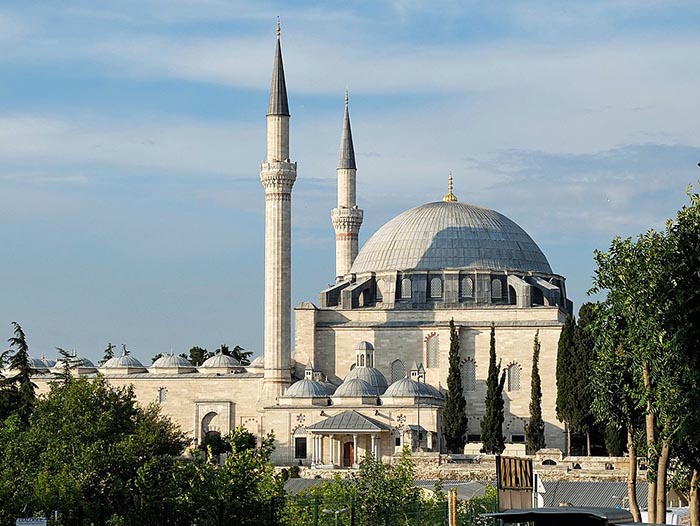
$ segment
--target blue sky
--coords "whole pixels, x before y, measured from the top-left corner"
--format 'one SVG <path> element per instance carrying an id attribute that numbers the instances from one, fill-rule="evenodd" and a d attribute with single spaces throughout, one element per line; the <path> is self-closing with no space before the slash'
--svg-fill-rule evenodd
<path id="1" fill-rule="evenodd" d="M 398 212 L 443 196 L 449 171 L 453 173 L 459 199 L 498 210 L 524 227 L 546 253 L 555 272 L 566 276 L 569 294 L 578 308 L 592 282 L 594 248 L 605 249 L 615 235 L 629 236 L 660 226 L 686 202 L 685 186 L 700 180 L 700 35 L 700 4 L 696 1 L 611 0 L 578 2 L 358 1 L 320 3 L 210 0 L 19 1 L 0 4 L 0 231 L 2 291 L 0 322 L 9 338 L 14 319 L 25 327 L 33 354 L 53 356 L 57 345 L 97 360 L 108 342 L 124 343 L 145 363 L 156 353 L 235 343 L 261 354 L 263 298 L 263 195 L 257 168 L 265 153 L 265 116 L 274 47 L 276 15 L 282 16 L 283 49 L 292 117 L 291 157 L 300 164 L 293 196 L 293 303 L 317 300 L 317 292 L 334 279 L 334 237 L 328 213 L 335 203 L 335 177 L 345 86 L 349 88 L 358 170 L 358 203 L 365 211 L 361 242 Z"/>

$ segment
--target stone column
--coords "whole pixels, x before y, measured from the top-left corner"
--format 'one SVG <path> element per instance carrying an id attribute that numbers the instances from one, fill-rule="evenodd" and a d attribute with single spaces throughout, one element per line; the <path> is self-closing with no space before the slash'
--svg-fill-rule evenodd
<path id="1" fill-rule="evenodd" d="M 356 468 L 358 466 L 357 459 L 358 452 L 357 445 L 357 436 L 355 433 L 353 436 L 353 462 L 352 467 Z"/>

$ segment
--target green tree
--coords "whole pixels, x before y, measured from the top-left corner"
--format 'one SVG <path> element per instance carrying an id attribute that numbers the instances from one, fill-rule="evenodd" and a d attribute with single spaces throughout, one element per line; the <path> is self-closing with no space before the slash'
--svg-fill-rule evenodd
<path id="1" fill-rule="evenodd" d="M 195 366 L 199 366 L 203 364 L 207 359 L 214 355 L 206 349 L 196 346 L 189 349 L 189 356 L 184 357 L 189 360 L 191 364 Z"/>
<path id="2" fill-rule="evenodd" d="M 10 346 L 8 350 L 10 357 L 8 363 L 9 366 L 16 374 L 7 380 L 16 387 L 16 411 L 23 425 L 27 426 L 35 403 L 36 397 L 35 393 L 36 385 L 32 382 L 31 377 L 33 373 L 26 336 L 20 325 L 16 322 L 12 322 L 14 332 L 14 336 L 8 339 Z"/>
<path id="3" fill-rule="evenodd" d="M 230 349 L 228 345 L 222 343 L 216 351 L 218 353 L 232 357 L 239 361 L 241 365 L 245 366 L 250 365 L 250 357 L 254 353 L 251 351 L 247 351 L 237 344 L 234 348 Z"/>
<path id="4" fill-rule="evenodd" d="M 678 402 L 689 395 L 682 386 L 685 363 L 667 326 L 670 303 L 668 299 L 669 281 L 675 255 L 667 234 L 651 230 L 635 239 L 614 239 L 608 252 L 595 252 L 595 258 L 598 266 L 594 280 L 594 291 L 608 292 L 600 314 L 620 318 L 603 326 L 609 328 L 621 323 L 625 328 L 625 336 L 615 348 L 609 344 L 617 335 L 603 335 L 606 339 L 598 351 L 597 362 L 607 363 L 612 360 L 601 360 L 601 353 L 615 352 L 625 355 L 633 370 L 628 389 L 638 407 L 643 407 L 646 439 L 646 454 L 649 460 L 647 475 L 649 495 L 648 502 L 649 516 L 659 523 L 665 519 L 666 499 L 666 481 L 672 446 L 679 439 L 678 431 L 686 415 L 680 411 Z M 606 397 L 610 394 L 598 391 L 596 397 Z"/>
<path id="5" fill-rule="evenodd" d="M 531 399 L 529 408 L 530 412 L 530 417 L 525 429 L 526 439 L 526 448 L 528 454 L 534 454 L 538 451 L 546 446 L 545 439 L 545 424 L 542 417 L 542 410 L 541 406 L 542 396 L 541 381 L 539 371 L 539 359 L 541 347 L 539 339 L 539 330 L 534 337 L 531 382 Z"/>
<path id="6" fill-rule="evenodd" d="M 493 323 L 491 327 L 490 342 L 489 365 L 487 380 L 487 392 L 485 402 L 485 415 L 481 423 L 481 433 L 482 447 L 481 451 L 485 453 L 500 454 L 505 448 L 505 439 L 503 435 L 502 428 L 504 420 L 504 408 L 503 391 L 505 380 L 505 369 L 501 375 L 501 362 L 496 363 L 496 351 L 495 326 Z"/>
<path id="7" fill-rule="evenodd" d="M 463 392 L 459 354 L 460 346 L 458 333 L 454 323 L 454 319 L 450 319 L 450 337 L 449 368 L 447 382 L 447 391 L 442 412 L 442 430 L 448 450 L 453 453 L 463 453 L 467 429 L 466 402 Z"/>
<path id="8" fill-rule="evenodd" d="M 0 433 L 0 454 L 5 460 L 0 471 L 0 492 L 6 520 L 30 510 L 37 513 L 48 513 L 60 509 L 64 525 L 78 524 L 84 519 L 100 523 L 105 521 L 126 519 L 138 495 L 135 486 L 139 471 L 144 465 L 159 457 L 171 458 L 180 454 L 189 440 L 170 420 L 160 415 L 156 404 L 143 408 L 137 405 L 132 388 L 116 388 L 109 385 L 103 377 L 99 376 L 93 381 L 85 378 L 72 378 L 68 381 L 53 383 L 47 396 L 37 399 L 28 429 L 18 427 L 19 421 L 3 426 Z"/>
<path id="9" fill-rule="evenodd" d="M 676 440 L 681 446 L 674 449 L 680 460 L 688 469 L 691 525 L 700 526 L 700 499 L 697 494 L 700 475 L 700 437 L 697 431 L 700 427 L 700 357 L 697 351 L 700 346 L 700 272 L 700 196 L 690 186 L 686 190 L 689 200 L 688 205 L 682 207 L 667 228 L 670 258 L 667 262 L 668 273 L 664 299 L 669 305 L 664 327 L 672 340 L 673 348 L 677 350 L 682 366 L 678 369 L 680 398 L 675 399 L 678 414 L 674 421 L 679 423 Z"/>
<path id="10" fill-rule="evenodd" d="M 80 364 L 80 359 L 76 356 L 75 352 L 69 351 L 60 347 L 56 347 L 59 354 L 59 358 L 57 364 L 61 366 L 61 371 L 58 375 L 60 379 L 62 379 L 65 384 L 69 381 L 71 377 L 73 369 L 77 368 Z"/>
<path id="11" fill-rule="evenodd" d="M 231 351 L 231 355 L 240 362 L 242 366 L 247 366 L 251 364 L 250 358 L 253 354 L 253 351 L 247 351 L 237 344 Z"/>
<path id="12" fill-rule="evenodd" d="M 103 366 L 108 360 L 114 357 L 114 349 L 117 347 L 110 342 L 106 348 L 103 353 L 103 358 L 98 362 L 99 366 Z"/>
<path id="13" fill-rule="evenodd" d="M 274 448 L 274 437 L 270 435 L 263 439 L 259 447 L 249 447 L 252 435 L 240 426 L 229 436 L 232 450 L 224 465 L 220 467 L 199 459 L 177 464 L 174 476 L 178 490 L 175 499 L 178 512 L 177 524 L 189 525 L 195 522 L 221 526 L 232 524 L 250 526 L 268 522 L 270 518 L 271 501 L 282 496 L 283 490 L 281 478 L 275 476 L 270 456 Z M 243 448 L 238 448 L 236 444 L 244 444 Z"/>

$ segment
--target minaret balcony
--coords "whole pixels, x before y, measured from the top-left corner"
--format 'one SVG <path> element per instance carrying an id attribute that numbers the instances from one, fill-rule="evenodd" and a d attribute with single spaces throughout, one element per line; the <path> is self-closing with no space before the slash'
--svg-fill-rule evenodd
<path id="1" fill-rule="evenodd" d="M 334 208 L 331 212 L 331 218 L 333 226 L 337 230 L 350 231 L 358 232 L 363 220 L 363 210 L 355 207 L 353 208 Z"/>

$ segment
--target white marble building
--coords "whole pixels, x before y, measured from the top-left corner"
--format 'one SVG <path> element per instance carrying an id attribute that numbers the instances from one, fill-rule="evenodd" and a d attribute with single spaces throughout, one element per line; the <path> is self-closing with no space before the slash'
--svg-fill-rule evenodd
<path id="1" fill-rule="evenodd" d="M 565 436 L 555 414 L 557 344 L 564 317 L 572 308 L 566 297 L 565 278 L 553 272 L 537 244 L 517 224 L 498 212 L 457 201 L 451 182 L 444 198 L 412 208 L 384 224 L 359 250 L 358 235 L 364 216 L 356 201 L 357 170 L 351 131 L 347 93 L 338 169 L 338 199 L 330 219 L 336 235 L 334 285 L 321 291 L 317 303 L 303 302 L 291 311 L 291 196 L 298 169 L 289 152 L 289 110 L 278 28 L 268 115 L 267 155 L 259 170 L 265 198 L 265 302 L 264 357 L 245 368 L 229 356 L 215 356 L 197 368 L 177 356 L 167 355 L 147 367 L 131 356 L 119 356 L 98 368 L 115 385 L 132 384 L 141 403 L 155 402 L 198 441 L 207 432 L 225 433 L 241 424 L 260 436 L 272 430 L 277 440 L 276 462 L 321 466 L 352 466 L 367 452 L 387 458 L 406 445 L 425 451 L 442 450 L 440 415 L 448 371 L 449 321 L 453 318 L 460 334 L 462 374 L 469 420 L 468 449 L 478 449 L 480 419 L 483 414 L 491 324 L 495 325 L 498 355 L 507 373 L 505 437 L 510 444 L 522 444 L 528 413 L 531 360 L 534 335 L 538 330 L 542 348 L 540 364 L 547 446 L 564 448 Z M 44 391 L 56 368 L 52 363 L 36 359 L 36 382 Z M 83 375 L 97 375 L 98 369 L 86 361 L 73 373 Z M 294 346 L 291 337 L 291 314 L 295 315 Z"/>

